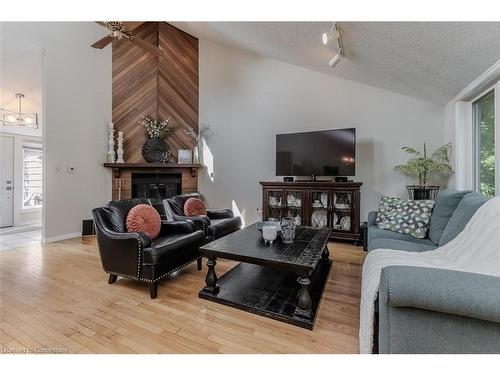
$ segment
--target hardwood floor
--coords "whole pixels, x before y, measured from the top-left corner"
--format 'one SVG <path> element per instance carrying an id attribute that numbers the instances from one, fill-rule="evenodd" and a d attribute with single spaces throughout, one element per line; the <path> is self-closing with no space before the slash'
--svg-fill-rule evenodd
<path id="1" fill-rule="evenodd" d="M 107 276 L 102 270 L 94 237 L 40 245 L 34 245 L 0 252 L 0 353 L 30 351 L 80 353 L 358 353 L 358 343 L 360 276 L 364 254 L 361 248 L 339 243 L 330 243 L 329 248 L 334 264 L 326 287 L 314 330 L 311 331 L 199 299 L 197 293 L 203 286 L 207 268 L 205 263 L 201 272 L 196 270 L 196 262 L 160 283 L 157 300 L 150 300 L 147 284 L 121 278 L 113 285 L 107 285 Z M 219 276 L 237 263 L 220 260 L 217 267 Z"/>

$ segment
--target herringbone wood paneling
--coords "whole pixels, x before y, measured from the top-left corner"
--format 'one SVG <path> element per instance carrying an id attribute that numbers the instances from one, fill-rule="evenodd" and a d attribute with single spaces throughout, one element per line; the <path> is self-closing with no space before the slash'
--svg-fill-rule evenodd
<path id="1" fill-rule="evenodd" d="M 113 119 L 116 131 L 124 131 L 125 162 L 138 163 L 144 162 L 141 152 L 142 146 L 147 139 L 144 127 L 138 123 L 142 115 L 150 115 L 159 120 L 172 117 L 178 127 L 175 133 L 166 140 L 172 151 L 171 162 L 177 162 L 177 150 L 183 148 L 194 148 L 194 142 L 184 131 L 186 125 L 191 126 L 196 132 L 198 128 L 198 39 L 164 22 L 146 22 L 136 28 L 133 33 L 139 38 L 158 46 L 165 51 L 165 56 L 157 57 L 126 40 L 113 41 Z"/>
<path id="2" fill-rule="evenodd" d="M 146 22 L 134 28 L 134 35 L 159 47 L 165 51 L 164 56 L 158 57 L 126 40 L 113 41 L 113 120 L 116 131 L 124 131 L 124 160 L 129 163 L 143 163 L 142 147 L 147 138 L 144 127 L 139 122 L 142 115 L 149 115 L 161 121 L 171 116 L 177 125 L 177 130 L 167 140 L 172 152 L 171 162 L 177 162 L 177 149 L 194 149 L 195 142 L 184 131 L 186 125 L 190 126 L 197 132 L 198 126 L 198 39 L 164 22 Z M 197 177 L 191 177 L 189 171 L 183 171 L 182 191 L 197 191 Z M 122 199 L 130 197 L 131 173 L 122 173 Z M 113 199 L 117 199 L 117 181 L 113 180 Z"/>
<path id="3" fill-rule="evenodd" d="M 127 162 L 143 162 L 141 151 L 143 143 L 146 139 L 144 128 L 138 123 L 142 115 L 152 115 L 156 117 L 158 110 L 158 58 L 152 54 L 126 40 L 113 41 L 113 77 L 112 81 L 113 101 L 113 121 L 115 125 L 116 132 L 123 131 L 124 135 L 124 157 Z M 139 38 L 156 45 L 158 44 L 158 24 L 148 22 L 141 25 L 134 30 L 134 34 Z"/>
<path id="4" fill-rule="evenodd" d="M 194 148 L 194 141 L 183 130 L 187 124 L 197 131 L 198 127 L 198 39 L 193 37 L 166 23 L 159 23 L 159 47 L 165 51 L 165 55 L 159 58 L 159 64 L 158 85 L 159 89 L 158 102 L 158 113 L 160 118 L 171 116 L 179 127 L 169 140 L 175 158 L 177 158 L 177 150 L 183 148 Z"/>

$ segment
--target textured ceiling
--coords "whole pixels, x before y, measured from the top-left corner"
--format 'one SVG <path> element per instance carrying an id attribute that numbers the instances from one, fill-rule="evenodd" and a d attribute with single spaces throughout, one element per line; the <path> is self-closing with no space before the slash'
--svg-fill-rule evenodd
<path id="1" fill-rule="evenodd" d="M 206 39 L 231 45 L 271 58 L 406 95 L 444 104 L 450 100 L 500 58 L 500 22 L 341 22 L 346 59 L 341 60 L 333 69 L 327 65 L 334 53 L 331 48 L 323 46 L 321 39 L 322 32 L 330 30 L 331 23 L 319 22 L 173 22 L 174 25 L 201 39 Z"/>

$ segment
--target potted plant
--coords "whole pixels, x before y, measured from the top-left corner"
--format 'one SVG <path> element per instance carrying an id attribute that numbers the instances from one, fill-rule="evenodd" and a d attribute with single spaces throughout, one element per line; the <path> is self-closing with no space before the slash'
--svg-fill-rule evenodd
<path id="1" fill-rule="evenodd" d="M 145 126 L 148 139 L 144 144 L 142 150 L 142 154 L 145 160 L 149 162 L 156 162 L 167 163 L 170 156 L 170 150 L 168 145 L 164 139 L 170 136 L 175 131 L 176 127 L 171 118 L 169 118 L 160 122 L 155 120 L 150 116 L 142 116 L 139 122 L 140 123 Z"/>
<path id="2" fill-rule="evenodd" d="M 414 186 L 407 186 L 410 197 L 416 200 L 423 199 L 431 199 L 431 193 L 434 189 L 437 193 L 438 187 L 428 185 L 428 176 L 432 173 L 446 176 L 453 173 L 451 166 L 449 164 L 449 159 L 448 154 L 451 149 L 451 142 L 440 147 L 431 155 L 427 157 L 426 142 L 423 145 L 423 153 L 413 148 L 405 146 L 401 149 L 413 156 L 405 165 L 398 165 L 394 168 L 405 175 L 410 176 L 418 177 L 418 185 Z"/>

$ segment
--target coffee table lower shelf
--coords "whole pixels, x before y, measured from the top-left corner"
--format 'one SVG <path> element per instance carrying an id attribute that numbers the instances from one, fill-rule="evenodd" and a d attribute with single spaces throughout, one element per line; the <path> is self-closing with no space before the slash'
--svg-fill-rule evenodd
<path id="1" fill-rule="evenodd" d="M 330 259 L 320 261 L 311 278 L 311 283 L 309 287 L 312 303 L 311 313 L 309 318 L 295 315 L 297 294 L 300 286 L 297 282 L 298 275 L 292 272 L 280 270 L 273 268 L 244 263 L 239 264 L 223 275 L 218 280 L 219 291 L 216 295 L 202 289 L 199 293 L 200 298 L 236 308 L 249 312 L 312 330 L 314 325 L 324 288 L 331 268 L 332 263 Z"/>

